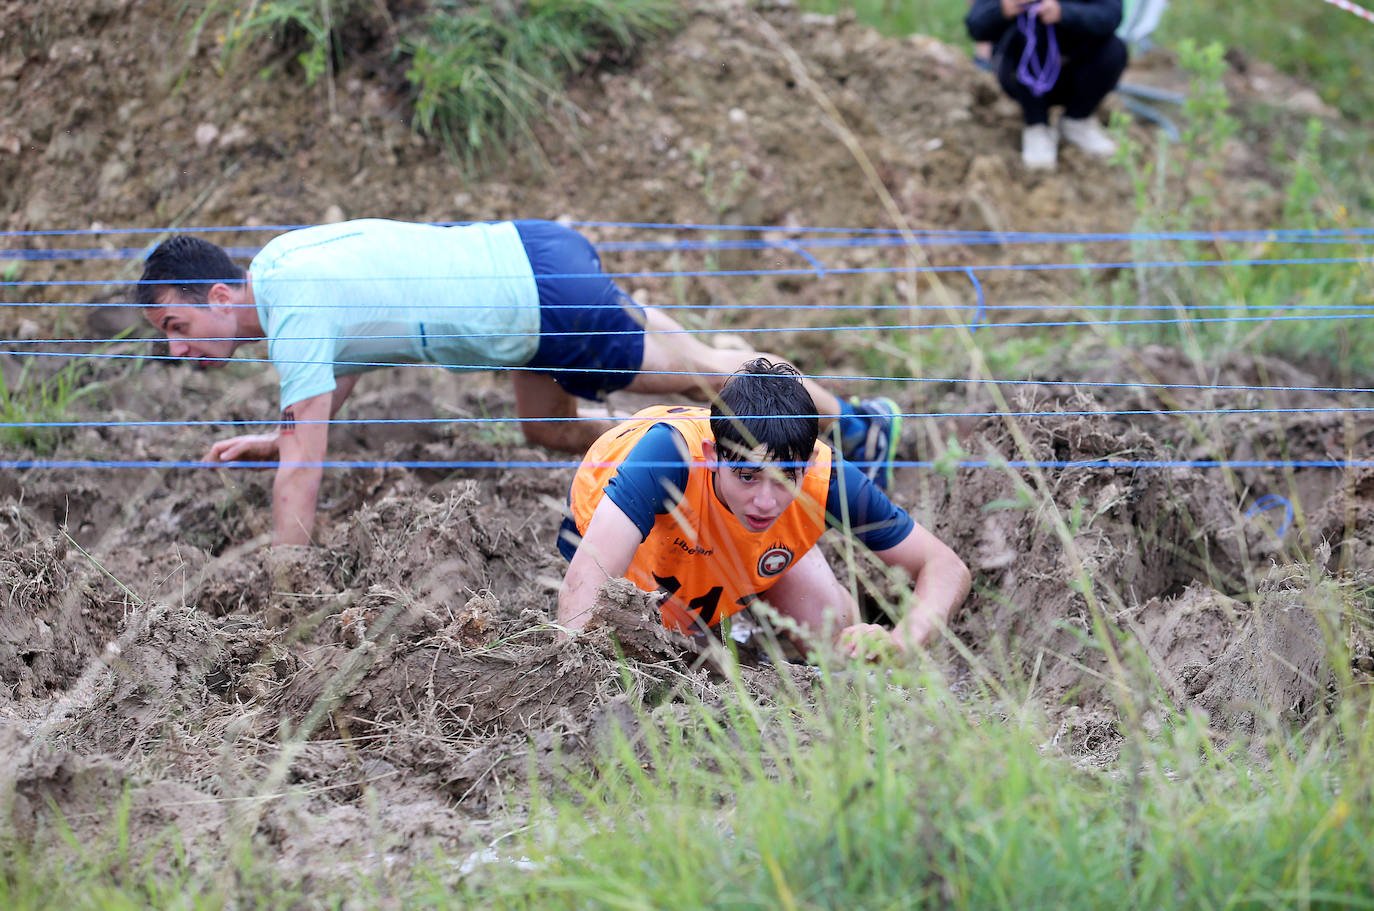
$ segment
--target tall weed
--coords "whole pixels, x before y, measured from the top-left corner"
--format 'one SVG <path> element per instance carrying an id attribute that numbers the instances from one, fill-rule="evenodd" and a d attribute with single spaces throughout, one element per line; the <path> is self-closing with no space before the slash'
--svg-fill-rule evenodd
<path id="1" fill-rule="evenodd" d="M 1349 13 L 1322 2 L 1293 3 L 1282 0 L 1256 0 L 1244 4 L 1172 3 L 1160 23 L 1159 39 L 1170 46 L 1189 36 L 1209 35 L 1226 44 L 1238 64 L 1267 64 L 1312 84 L 1326 102 L 1340 109 L 1346 115 L 1367 120 L 1374 101 L 1374 70 L 1370 64 L 1369 46 L 1374 37 L 1374 25 L 1360 20 Z"/>
<path id="2" fill-rule="evenodd" d="M 1368 249 L 1356 239 L 1337 237 L 1287 242 L 1277 235 L 1241 243 L 1206 239 L 1208 231 L 1243 229 L 1336 230 L 1350 226 L 1350 215 L 1326 165 L 1325 128 L 1313 119 L 1290 157 L 1278 225 L 1239 225 L 1221 202 L 1226 176 L 1220 165 L 1241 130 L 1221 81 L 1226 65 L 1220 44 L 1199 46 L 1186 39 L 1178 46 L 1180 64 L 1191 73 L 1181 142 L 1148 148 L 1119 130 L 1123 146 L 1117 160 L 1126 168 L 1134 189 L 1136 213 L 1132 259 L 1145 265 L 1123 274 L 1111 287 L 1112 300 L 1123 307 L 1115 317 L 1160 317 L 1159 324 L 1125 329 L 1116 335 L 1123 342 L 1145 340 L 1181 344 L 1204 363 L 1233 351 L 1266 351 L 1297 360 L 1317 358 L 1325 371 L 1366 373 L 1374 368 L 1368 343 L 1374 336 L 1360 308 L 1370 304 Z M 1196 239 L 1165 239 L 1169 232 L 1202 232 Z M 1160 262 L 1178 262 L 1178 268 L 1160 267 Z"/>

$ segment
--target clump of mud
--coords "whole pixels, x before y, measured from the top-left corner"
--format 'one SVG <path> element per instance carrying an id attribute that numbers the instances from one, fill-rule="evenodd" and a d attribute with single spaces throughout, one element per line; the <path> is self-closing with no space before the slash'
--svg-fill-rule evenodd
<path id="1" fill-rule="evenodd" d="M 1356 679 L 1366 679 L 1368 618 L 1349 570 L 1331 552 L 1368 547 L 1356 521 L 1337 526 L 1333 516 L 1357 515 L 1362 501 L 1346 496 L 1352 479 L 1333 469 L 1234 469 L 1188 464 L 1189 458 L 1247 458 L 1252 441 L 1238 425 L 1219 438 L 1170 439 L 1140 430 L 1141 419 L 1117 414 L 1126 403 L 1074 389 L 1061 399 L 1041 391 L 1016 398 L 1011 409 L 1031 417 L 984 419 L 959 442 L 973 457 L 1005 462 L 1020 460 L 1056 467 L 964 470 L 956 473 L 933 508 L 937 531 L 969 561 L 979 590 L 956 620 L 955 629 L 975 655 L 973 670 L 1032 681 L 1058 716 L 1072 716 L 1077 729 L 1072 748 L 1109 761 L 1120 741 L 1118 687 L 1124 685 L 1147 704 L 1158 680 L 1178 710 L 1201 709 L 1218 732 L 1231 737 L 1300 727 L 1313 719 L 1337 691 L 1327 656 L 1348 650 Z M 1303 439 L 1325 447 L 1327 414 L 1288 419 L 1289 457 L 1301 460 Z M 1149 678 L 1118 679 L 1125 656 L 1137 648 L 1149 656 Z M 1303 521 L 1285 521 L 1255 507 L 1276 493 Z M 1312 457 L 1331 458 L 1321 447 Z"/>
<path id="2" fill-rule="evenodd" d="M 322 547 L 193 556 L 183 573 L 180 605 L 152 598 L 165 586 L 145 572 L 126 585 L 111 577 L 129 568 L 146 569 L 147 555 L 122 544 L 107 552 L 112 564 L 99 568 L 21 505 L 11 504 L 2 515 L 21 542 L 2 555 L 8 595 L 2 609 L 5 680 L 2 811 L 15 832 L 38 843 L 53 836 L 59 819 L 93 845 L 109 830 L 111 808 L 129 800 L 131 836 L 137 844 L 174 824 L 188 843 L 255 838 L 277 847 L 284 864 L 313 872 L 384 842 L 394 861 L 481 840 L 487 814 L 525 801 L 531 772 L 549 779 L 635 724 L 635 707 L 688 676 L 666 631 L 645 611 L 631 619 L 626 598 L 605 607 L 593 629 L 566 643 L 548 620 L 548 590 L 532 577 L 548 559 L 514 548 L 514 529 L 491 504 L 503 499 L 476 481 L 463 481 L 438 497 L 387 497 L 363 508 Z M 383 800 L 383 833 L 365 807 Z"/>
<path id="3" fill-rule="evenodd" d="M 658 598 L 642 591 L 627 579 L 611 579 L 602 584 L 585 628 L 585 635 L 605 631 L 624 655 L 642 661 L 681 660 L 684 656 L 697 650 L 689 638 L 664 627 L 659 618 Z"/>
<path id="4" fill-rule="evenodd" d="M 1260 734 L 1275 724 L 1291 729 L 1300 728 L 1322 710 L 1337 683 L 1328 659 L 1350 602 L 1326 574 L 1309 566 L 1271 567 L 1247 604 L 1196 585 L 1168 603 L 1156 600 L 1144 605 L 1135 620 L 1157 675 L 1179 706 L 1192 703 L 1206 711 L 1212 724 L 1221 730 Z"/>

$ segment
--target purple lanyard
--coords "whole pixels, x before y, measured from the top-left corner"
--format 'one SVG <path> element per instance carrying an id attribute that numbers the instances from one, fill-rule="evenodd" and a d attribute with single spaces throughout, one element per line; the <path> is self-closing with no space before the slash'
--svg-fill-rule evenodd
<path id="1" fill-rule="evenodd" d="M 1046 24 L 1047 45 L 1044 61 L 1037 57 L 1036 14 L 1041 5 L 1035 2 L 1018 15 L 1018 27 L 1025 40 L 1025 47 L 1017 71 L 1017 79 L 1037 97 L 1043 96 L 1056 84 L 1060 73 L 1061 59 L 1054 25 Z"/>

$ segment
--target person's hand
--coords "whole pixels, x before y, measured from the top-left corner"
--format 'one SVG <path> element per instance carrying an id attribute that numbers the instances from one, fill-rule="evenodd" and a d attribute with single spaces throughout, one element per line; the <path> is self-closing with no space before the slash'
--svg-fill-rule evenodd
<path id="1" fill-rule="evenodd" d="M 210 449 L 204 458 L 206 462 L 225 462 L 251 460 L 264 460 L 273 459 L 278 453 L 278 433 L 244 435 L 218 441 Z"/>
<path id="2" fill-rule="evenodd" d="M 850 626 L 841 631 L 839 642 L 840 652 L 846 657 L 873 662 L 892 659 L 903 654 L 899 641 L 890 631 L 880 625 L 864 623 Z"/>
<path id="3" fill-rule="evenodd" d="M 1053 25 L 1059 22 L 1062 18 L 1062 9 L 1059 0 L 1040 0 L 1038 8 L 1035 15 L 1042 22 L 1047 25 Z"/>
<path id="4" fill-rule="evenodd" d="M 1027 8 L 1034 0 L 1001 0 L 1001 7 L 1004 17 L 1008 19 L 1014 19 Z"/>

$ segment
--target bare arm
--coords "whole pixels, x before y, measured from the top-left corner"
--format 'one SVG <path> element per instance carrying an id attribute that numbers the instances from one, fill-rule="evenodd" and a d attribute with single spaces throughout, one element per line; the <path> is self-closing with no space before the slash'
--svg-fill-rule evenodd
<path id="1" fill-rule="evenodd" d="M 328 392 L 298 402 L 284 409 L 277 443 L 280 463 L 273 486 L 273 544 L 309 545 L 314 522 L 317 497 L 323 470 L 319 464 L 327 454 L 328 421 L 334 393 Z"/>
<path id="2" fill-rule="evenodd" d="M 204 457 L 206 462 L 228 462 L 244 460 L 272 459 L 278 455 L 280 429 L 268 433 L 236 436 L 215 442 Z M 333 418 L 339 411 L 353 389 L 360 375 L 354 374 L 337 378 L 330 403 L 329 418 Z"/>
<path id="3" fill-rule="evenodd" d="M 954 551 L 918 524 L 904 540 L 894 547 L 876 554 L 885 563 L 905 569 L 913 579 L 914 608 L 897 625 L 893 632 L 898 644 L 904 651 L 927 642 L 936 630 L 946 625 L 956 609 L 967 597 L 971 584 L 971 576 L 967 567 Z"/>
<path id="4" fill-rule="evenodd" d="M 333 391 L 329 416 L 331 419 L 336 416 L 355 386 L 361 374 L 350 374 L 336 377 L 336 387 Z"/>
<path id="5" fill-rule="evenodd" d="M 574 631 L 584 628 L 598 591 L 607 578 L 617 578 L 625 575 L 642 540 L 639 528 L 610 498 L 602 498 L 569 566 L 559 592 L 558 623 L 565 628 Z"/>
<path id="6" fill-rule="evenodd" d="M 897 625 L 889 637 L 901 652 L 909 652 L 926 643 L 937 630 L 947 624 L 954 611 L 967 597 L 971 583 L 971 575 L 966 565 L 951 549 L 918 523 L 906 538 L 893 547 L 875 553 L 886 565 L 903 568 L 913 580 L 914 607 Z M 865 648 L 863 641 L 880 627 L 863 624 L 845 630 L 841 636 L 851 654 L 857 654 Z"/>

